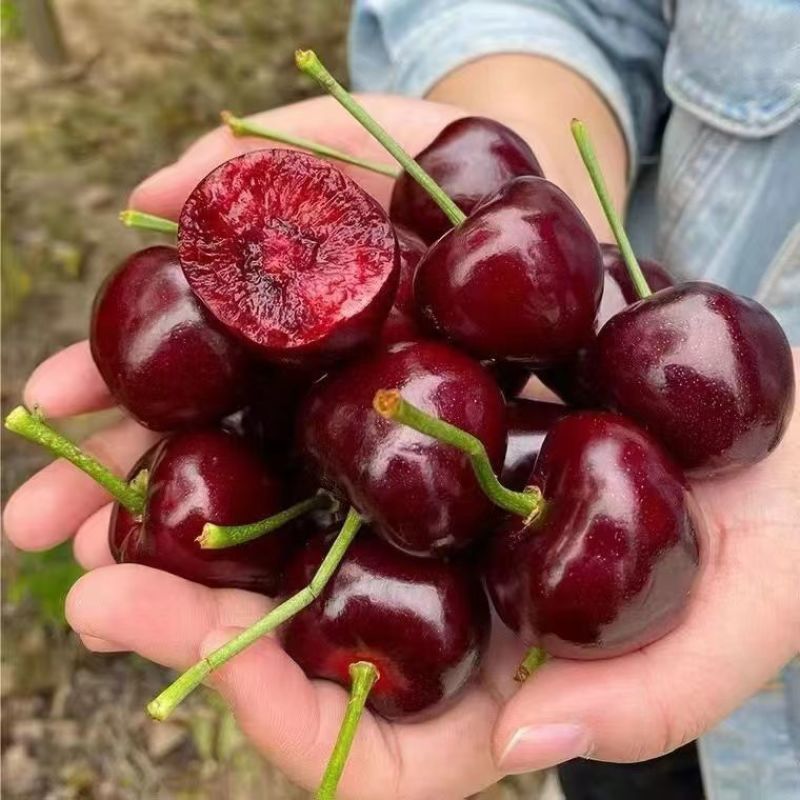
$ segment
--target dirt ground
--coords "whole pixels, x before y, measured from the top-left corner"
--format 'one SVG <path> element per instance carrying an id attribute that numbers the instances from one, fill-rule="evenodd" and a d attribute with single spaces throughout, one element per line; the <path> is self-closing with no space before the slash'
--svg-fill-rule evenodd
<path id="1" fill-rule="evenodd" d="M 18 3 L 3 3 L 2 95 L 2 267 L 3 289 L 2 414 L 19 401 L 25 377 L 38 362 L 63 345 L 85 337 L 92 296 L 103 275 L 126 254 L 156 237 L 125 230 L 116 220 L 131 187 L 156 168 L 170 162 L 194 137 L 216 124 L 222 107 L 245 113 L 286 103 L 314 93 L 312 86 L 292 68 L 294 47 L 314 46 L 339 75 L 345 75 L 344 44 L 348 3 L 341 0 L 241 0 L 235 3 L 194 0 L 59 0 L 55 4 L 70 58 L 65 68 L 44 68 L 17 27 Z M 282 800 L 305 797 L 249 748 L 230 717 L 210 692 L 193 698 L 172 722 L 156 726 L 146 721 L 142 703 L 164 684 L 168 673 L 135 657 L 87 655 L 64 627 L 18 587 L 32 585 L 28 572 L 40 568 L 3 542 L 2 790 L 8 800 L 99 800 L 240 798 Z M 34 447 L 3 434 L 2 497 L 48 459 Z M 509 781 L 481 796 L 496 800 L 538 796 L 539 777 Z M 60 562 L 42 573 L 46 595 L 73 567 Z M 96 418 L 71 420 L 67 430 L 79 436 L 97 426 Z"/>

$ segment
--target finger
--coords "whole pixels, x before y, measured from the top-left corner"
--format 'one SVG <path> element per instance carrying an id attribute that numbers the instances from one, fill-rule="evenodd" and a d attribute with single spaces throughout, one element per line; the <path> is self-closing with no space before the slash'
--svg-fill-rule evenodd
<path id="1" fill-rule="evenodd" d="M 98 568 L 81 577 L 71 589 L 66 602 L 66 613 L 69 624 L 78 634 L 115 642 L 125 649 L 135 652 L 150 660 L 175 669 L 185 669 L 199 658 L 201 644 L 208 633 L 218 627 L 232 626 L 247 627 L 263 615 L 271 605 L 266 597 L 239 590 L 213 590 L 159 570 L 134 564 L 123 564 Z"/>
<path id="2" fill-rule="evenodd" d="M 85 647 L 92 652 L 101 653 L 122 652 L 127 651 L 125 647 L 117 643 L 84 634 L 80 638 Z"/>
<path id="3" fill-rule="evenodd" d="M 507 774 L 539 769 L 582 755 L 614 762 L 640 761 L 666 753 L 706 732 L 773 677 L 791 657 L 796 643 L 786 630 L 800 627 L 796 606 L 796 574 L 800 561 L 771 541 L 763 551 L 743 556 L 748 564 L 759 563 L 765 572 L 754 573 L 745 567 L 748 581 L 741 581 L 742 563 L 737 558 L 714 552 L 683 623 L 668 636 L 639 651 L 618 658 L 591 662 L 555 660 L 536 672 L 506 706 L 495 728 L 494 750 L 500 769 Z M 746 532 L 731 530 L 723 547 L 738 546 L 737 537 L 748 538 Z M 770 575 L 769 583 L 757 580 L 757 574 Z"/>
<path id="4" fill-rule="evenodd" d="M 113 509 L 113 504 L 107 504 L 88 518 L 78 529 L 74 537 L 73 550 L 76 561 L 87 571 L 114 564 L 114 560 L 109 547 L 109 529 L 111 516 Z"/>
<path id="5" fill-rule="evenodd" d="M 135 189 L 128 201 L 131 207 L 176 219 L 188 195 L 201 179 L 219 164 L 242 153 L 273 146 L 267 141 L 250 137 L 234 137 L 226 127 L 220 127 L 201 138 L 175 163 L 154 174 Z M 252 116 L 250 120 L 264 126 L 321 142 L 334 148 L 384 163 L 394 163 L 380 145 L 331 97 L 318 97 Z M 429 143 L 445 125 L 464 114 L 458 109 L 445 105 L 408 98 L 373 95 L 358 96 L 367 109 L 412 153 L 416 153 Z M 350 165 L 336 164 L 382 204 L 387 205 L 393 184 L 389 178 Z"/>
<path id="6" fill-rule="evenodd" d="M 24 390 L 24 402 L 28 408 L 38 407 L 47 418 L 58 418 L 86 413 L 112 407 L 114 401 L 92 358 L 88 341 L 84 340 L 69 346 L 45 360 L 31 374 Z"/>
<path id="7" fill-rule="evenodd" d="M 68 462 L 58 459 L 33 476 L 16 491 L 7 502 L 3 517 L 5 533 L 14 544 L 23 550 L 40 550 L 52 547 L 69 538 L 83 522 L 109 500 L 109 494 L 93 480 Z M 119 475 L 125 475 L 140 456 L 159 439 L 159 435 L 145 429 L 128 418 L 88 438 L 82 446 Z"/>

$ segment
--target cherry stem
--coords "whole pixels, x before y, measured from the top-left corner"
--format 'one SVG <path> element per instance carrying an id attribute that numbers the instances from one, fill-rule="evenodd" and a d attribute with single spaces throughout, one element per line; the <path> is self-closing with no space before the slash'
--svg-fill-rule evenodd
<path id="1" fill-rule="evenodd" d="M 479 484 L 489 499 L 502 508 L 525 519 L 527 525 L 533 521 L 542 510 L 544 503 L 541 493 L 536 487 L 528 487 L 522 492 L 510 490 L 501 484 L 494 471 L 484 445 L 477 437 L 445 421 L 430 415 L 402 398 L 398 390 L 379 390 L 374 396 L 373 407 L 384 418 L 398 422 L 439 441 L 456 447 L 468 456 Z"/>
<path id="2" fill-rule="evenodd" d="M 522 661 L 519 666 L 514 680 L 521 683 L 526 681 L 532 673 L 536 671 L 548 660 L 549 656 L 543 649 L 536 647 L 531 647 L 526 653 Z"/>
<path id="3" fill-rule="evenodd" d="M 11 410 L 5 420 L 5 427 L 10 431 L 28 440 L 45 448 L 58 457 L 64 458 L 93 479 L 106 490 L 123 506 L 135 516 L 142 516 L 145 504 L 145 481 L 139 475 L 130 483 L 115 475 L 95 458 L 83 451 L 80 447 L 47 424 L 39 412 L 30 413 L 23 405 Z"/>
<path id="4" fill-rule="evenodd" d="M 308 75 L 337 100 L 400 164 L 409 175 L 417 181 L 436 203 L 454 226 L 461 224 L 467 217 L 434 180 L 366 110 L 351 94 L 341 86 L 324 66 L 313 50 L 296 50 L 295 55 L 296 66 L 304 73 Z"/>
<path id="5" fill-rule="evenodd" d="M 127 227 L 166 233 L 178 234 L 178 224 L 171 220 L 165 218 L 131 209 L 127 209 L 119 213 L 119 220 Z"/>
<path id="6" fill-rule="evenodd" d="M 220 115 L 223 121 L 235 136 L 252 136 L 289 145 L 322 157 L 342 162 L 393 178 L 397 178 L 398 172 L 394 167 L 388 164 L 384 164 L 355 156 L 312 140 L 267 128 L 243 118 L 237 117 L 228 111 L 223 111 Z"/>
<path id="7" fill-rule="evenodd" d="M 338 506 L 338 502 L 327 492 L 320 490 L 316 494 L 297 503 L 269 517 L 253 523 L 233 526 L 224 526 L 211 523 L 205 523 L 201 535 L 196 539 L 202 549 L 220 549 L 239 545 L 275 531 L 298 517 L 315 510 L 335 510 Z"/>
<path id="8" fill-rule="evenodd" d="M 335 800 L 337 788 L 353 743 L 359 722 L 371 689 L 380 677 L 378 669 L 370 662 L 361 661 L 350 664 L 349 669 L 351 680 L 350 696 L 343 721 L 335 745 L 314 800 Z"/>
<path id="9" fill-rule="evenodd" d="M 195 664 L 182 674 L 147 706 L 147 712 L 153 718 L 160 721 L 166 719 L 177 706 L 212 672 L 260 638 L 297 614 L 311 604 L 321 593 L 335 572 L 363 522 L 362 517 L 351 508 L 337 537 L 308 585 L 276 607 L 257 622 Z"/>
<path id="10" fill-rule="evenodd" d="M 636 291 L 640 298 L 648 297 L 652 293 L 635 255 L 619 215 L 615 209 L 594 148 L 586 126 L 583 122 L 574 118 L 571 123 L 571 131 L 608 222 L 612 230 Z"/>

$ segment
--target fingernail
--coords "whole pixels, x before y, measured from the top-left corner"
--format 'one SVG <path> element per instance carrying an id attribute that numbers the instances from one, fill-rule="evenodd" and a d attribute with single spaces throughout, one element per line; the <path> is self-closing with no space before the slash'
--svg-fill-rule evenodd
<path id="1" fill-rule="evenodd" d="M 523 727 L 517 730 L 511 738 L 500 759 L 499 766 L 504 774 L 518 774 L 547 768 L 571 759 L 587 755 L 591 749 L 591 742 L 588 730 L 580 724 L 547 724 Z"/>

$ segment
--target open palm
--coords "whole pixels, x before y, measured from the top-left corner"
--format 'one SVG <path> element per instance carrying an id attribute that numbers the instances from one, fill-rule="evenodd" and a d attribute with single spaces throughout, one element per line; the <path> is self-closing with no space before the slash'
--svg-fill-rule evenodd
<path id="1" fill-rule="evenodd" d="M 707 524 L 703 570 L 684 623 L 666 638 L 632 654 L 601 662 L 551 661 L 518 691 L 511 678 L 524 648 L 500 625 L 495 625 L 490 651 L 480 680 L 440 716 L 420 723 L 391 724 L 373 715 L 364 716 L 339 792 L 345 798 L 459 799 L 496 781 L 507 772 L 548 765 L 578 755 L 624 761 L 653 757 L 699 735 L 760 687 L 800 648 L 800 540 L 795 531 L 800 509 L 800 429 L 795 420 L 780 448 L 761 465 L 735 476 L 697 484 L 694 492 Z M 163 572 L 136 565 L 114 565 L 106 542 L 110 507 L 107 496 L 91 480 L 64 462 L 56 462 L 35 475 L 10 500 L 5 511 L 5 532 L 21 549 L 44 549 L 73 536 L 76 558 L 91 571 L 76 584 L 68 598 L 68 620 L 90 649 L 104 652 L 129 650 L 174 669 L 184 669 L 262 616 L 271 604 L 265 598 L 236 590 L 211 590 Z M 309 681 L 274 639 L 263 639 L 219 670 L 212 681 L 232 707 L 242 728 L 267 757 L 300 784 L 311 788 L 318 783 L 338 730 L 347 698 L 345 690 L 324 681 Z M 38 368 L 26 387 L 26 404 L 38 404 L 48 417 L 57 417 L 97 410 L 113 403 L 91 359 L 86 341 L 57 354 Z M 220 128 L 198 141 L 178 162 L 156 174 L 135 191 L 130 206 L 174 219 L 197 181 L 219 163 L 239 153 L 266 146 L 262 141 L 235 138 Z M 258 122 L 377 160 L 386 160 L 379 147 L 331 100 L 323 97 L 256 116 Z M 455 108 L 411 99 L 370 96 L 364 104 L 412 153 L 424 147 L 445 124 L 465 113 Z M 122 474 L 157 437 L 128 419 L 94 436 L 87 448 Z M 384 204 L 389 200 L 391 180 L 351 167 L 348 173 Z"/>

